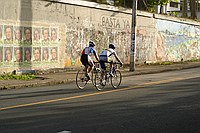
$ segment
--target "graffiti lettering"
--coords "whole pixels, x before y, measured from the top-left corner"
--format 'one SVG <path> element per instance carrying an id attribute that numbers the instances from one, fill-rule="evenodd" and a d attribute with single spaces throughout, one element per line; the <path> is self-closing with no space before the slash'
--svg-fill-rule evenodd
<path id="1" fill-rule="evenodd" d="M 123 24 L 125 29 L 130 29 L 131 28 L 128 20 L 123 20 Z"/>
<path id="2" fill-rule="evenodd" d="M 120 28 L 120 24 L 119 19 L 117 19 L 113 17 L 107 18 L 109 17 L 102 17 L 102 26 L 112 28 Z"/>

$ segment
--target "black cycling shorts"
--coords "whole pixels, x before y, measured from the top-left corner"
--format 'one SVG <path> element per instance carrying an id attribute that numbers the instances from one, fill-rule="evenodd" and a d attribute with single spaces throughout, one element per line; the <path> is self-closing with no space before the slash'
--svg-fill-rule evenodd
<path id="1" fill-rule="evenodd" d="M 82 54 L 81 57 L 81 61 L 84 66 L 88 66 L 88 65 L 92 67 L 92 66 L 88 61 L 88 55 L 86 54 Z"/>

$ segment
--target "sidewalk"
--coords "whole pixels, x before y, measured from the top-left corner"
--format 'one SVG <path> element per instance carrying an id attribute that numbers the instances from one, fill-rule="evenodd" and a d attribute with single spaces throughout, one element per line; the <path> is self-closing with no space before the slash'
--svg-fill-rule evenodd
<path id="1" fill-rule="evenodd" d="M 0 90 L 7 89 L 16 89 L 28 87 L 45 86 L 58 84 L 65 83 L 74 82 L 75 80 L 76 72 L 78 71 L 69 71 L 67 72 L 63 70 L 63 71 L 54 72 L 39 74 L 35 75 L 37 76 L 37 78 L 30 80 L 24 81 L 26 80 L 0 80 Z M 176 63 L 169 65 L 136 65 L 136 69 L 134 72 L 130 72 L 128 68 L 121 69 L 123 77 L 145 74 L 156 73 L 167 71 L 178 70 L 190 68 L 200 67 L 200 62 L 185 62 L 183 63 Z"/>

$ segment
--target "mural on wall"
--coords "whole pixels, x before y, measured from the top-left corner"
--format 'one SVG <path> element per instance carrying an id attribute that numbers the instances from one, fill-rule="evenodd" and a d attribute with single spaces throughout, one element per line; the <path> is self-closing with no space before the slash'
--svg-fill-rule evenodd
<path id="1" fill-rule="evenodd" d="M 59 33 L 58 27 L 48 26 L 36 26 L 38 27 L 32 26 L 34 27 L 26 26 L 21 26 L 9 24 L 5 24 L 1 22 L 0 23 L 0 67 L 18 67 L 18 66 L 26 68 L 28 66 L 34 67 L 41 68 L 44 66 L 51 67 L 51 63 L 53 67 L 54 65 L 58 63 L 58 48 L 59 50 L 58 31 Z"/>
<path id="2" fill-rule="evenodd" d="M 145 27 L 140 26 L 142 27 L 137 27 L 136 38 L 136 63 L 137 61 L 140 65 L 140 63 L 145 63 L 143 62 L 154 60 L 155 56 L 151 54 L 153 52 L 152 48 L 154 44 L 153 39 L 151 38 L 155 38 L 155 33 L 154 33 L 152 28 L 148 27 L 149 28 Z"/>
<path id="3" fill-rule="evenodd" d="M 78 25 L 76 28 L 72 27 L 66 27 L 66 52 L 65 67 L 74 66 L 81 66 L 80 57 L 83 47 L 88 46 L 88 42 L 89 40 L 93 40 L 96 44 L 95 48 L 99 54 L 104 48 L 105 50 L 108 46 L 109 42 L 112 42 L 116 44 L 116 50 L 123 62 L 128 64 L 129 63 L 130 45 L 130 23 L 128 20 L 114 17 L 102 16 L 99 24 L 96 26 L 90 22 L 86 21 L 91 24 L 88 25 L 92 25 L 91 27 L 85 26 L 79 27 Z"/>
<path id="4" fill-rule="evenodd" d="M 156 21 L 157 35 L 157 41 L 155 49 L 156 60 L 159 61 L 180 61 L 189 60 L 193 59 L 200 58 L 200 27 L 198 26 L 191 25 L 169 21 L 163 20 L 158 20 Z"/>
<path id="5" fill-rule="evenodd" d="M 80 55 L 82 51 L 82 50 L 87 44 L 87 40 L 88 42 L 87 37 L 89 40 L 89 33 L 88 29 L 84 29 L 81 27 L 75 27 L 77 28 L 71 27 L 67 27 L 66 32 L 66 52 L 65 65 L 63 66 L 67 67 L 72 66 L 76 66 L 80 65 Z"/>

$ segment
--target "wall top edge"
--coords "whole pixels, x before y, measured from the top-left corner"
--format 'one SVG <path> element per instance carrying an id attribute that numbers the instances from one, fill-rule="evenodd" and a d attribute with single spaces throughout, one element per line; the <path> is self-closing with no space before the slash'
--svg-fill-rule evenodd
<path id="1" fill-rule="evenodd" d="M 131 11 L 133 10 L 120 7 L 117 7 L 109 5 L 94 3 L 96 2 L 91 2 L 80 0 L 72 0 L 74 1 L 70 0 L 47 0 L 45 1 L 54 2 L 63 3 L 75 5 L 87 7 L 100 9 L 113 11 L 120 12 L 129 13 L 127 14 L 131 13 L 130 14 L 133 12 Z"/>
<path id="2" fill-rule="evenodd" d="M 200 26 L 200 23 L 194 20 L 189 19 L 185 18 L 179 18 L 171 16 L 164 15 L 158 14 L 154 14 L 154 18 L 156 19 L 160 19 L 172 21 L 182 23 L 193 25 Z"/>
<path id="3" fill-rule="evenodd" d="M 147 12 L 143 11 L 137 10 L 137 16 L 141 16 L 153 18 L 154 16 L 154 14 L 152 13 Z"/>

